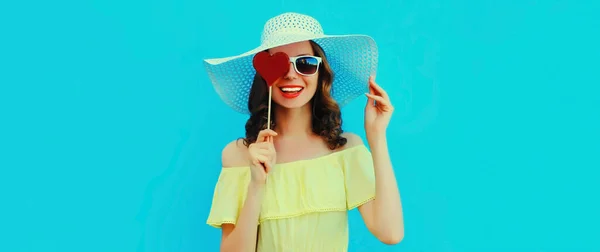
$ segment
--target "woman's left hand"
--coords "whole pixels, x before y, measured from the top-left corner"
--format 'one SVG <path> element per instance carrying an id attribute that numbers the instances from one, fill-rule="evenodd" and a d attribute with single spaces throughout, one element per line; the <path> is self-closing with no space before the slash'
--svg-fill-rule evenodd
<path id="1" fill-rule="evenodd" d="M 365 129 L 367 136 L 367 138 L 377 136 L 384 136 L 388 126 L 394 109 L 388 95 L 385 90 L 378 85 L 375 81 L 375 79 L 372 75 L 369 80 L 369 93 L 364 94 L 368 97 L 366 108 L 365 106 Z"/>

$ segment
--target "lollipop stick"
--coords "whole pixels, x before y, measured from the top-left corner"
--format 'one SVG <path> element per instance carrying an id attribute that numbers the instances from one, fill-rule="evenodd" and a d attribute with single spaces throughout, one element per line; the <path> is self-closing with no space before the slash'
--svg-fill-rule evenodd
<path id="1" fill-rule="evenodd" d="M 269 86 L 269 91 L 268 108 L 268 114 L 267 129 L 270 129 L 270 125 L 271 125 L 270 121 L 271 113 L 271 106 L 272 90 L 272 86 Z"/>

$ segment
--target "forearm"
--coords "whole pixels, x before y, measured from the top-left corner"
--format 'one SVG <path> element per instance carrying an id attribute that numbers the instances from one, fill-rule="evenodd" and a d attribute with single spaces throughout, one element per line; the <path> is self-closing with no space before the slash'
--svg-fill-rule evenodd
<path id="1" fill-rule="evenodd" d="M 402 239 L 404 227 L 402 209 L 400 195 L 395 175 L 393 169 L 388 149 L 387 139 L 385 135 L 369 139 L 373 160 L 376 186 L 376 197 L 373 203 L 374 209 L 372 217 L 375 223 L 376 230 L 379 235 L 392 237 L 393 240 Z"/>
<path id="2" fill-rule="evenodd" d="M 264 196 L 264 185 L 257 185 L 250 183 L 248 187 L 247 196 L 233 231 L 225 238 L 221 247 L 221 251 L 226 252 L 238 252 L 255 251 L 257 238 L 257 230 L 262 200 Z"/>

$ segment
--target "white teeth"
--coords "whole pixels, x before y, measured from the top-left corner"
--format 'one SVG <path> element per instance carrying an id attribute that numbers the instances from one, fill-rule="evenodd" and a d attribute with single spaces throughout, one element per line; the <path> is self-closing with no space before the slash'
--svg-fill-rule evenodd
<path id="1" fill-rule="evenodd" d="M 297 92 L 303 89 L 300 87 L 282 87 L 281 90 L 285 92 Z"/>

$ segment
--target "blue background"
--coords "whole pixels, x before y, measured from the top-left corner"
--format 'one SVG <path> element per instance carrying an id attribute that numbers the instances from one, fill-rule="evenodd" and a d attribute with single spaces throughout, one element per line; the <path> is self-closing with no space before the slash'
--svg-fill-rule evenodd
<path id="1" fill-rule="evenodd" d="M 287 10 L 316 16 L 328 34 L 365 33 L 375 38 L 380 48 L 380 64 L 377 81 L 390 93 L 397 108 L 389 132 L 391 152 L 402 195 L 407 233 L 403 243 L 393 247 L 381 245 L 369 234 L 356 211 L 351 213 L 351 251 L 600 251 L 599 161 L 600 149 L 599 7 L 591 1 L 441 1 L 437 0 L 377 1 L 251 1 L 234 0 L 220 1 L 160 0 L 138 1 L 4 1 L 0 5 L 0 251 L 217 251 L 220 232 L 205 224 L 214 187 L 220 168 L 220 151 L 227 142 L 242 135 L 245 116 L 232 112 L 218 99 L 203 68 L 202 59 L 239 54 L 258 45 L 264 21 Z M 365 136 L 362 128 L 364 97 L 343 108 L 345 129 Z"/>

